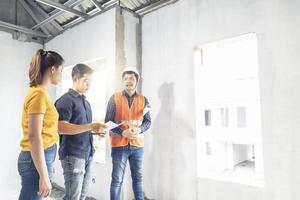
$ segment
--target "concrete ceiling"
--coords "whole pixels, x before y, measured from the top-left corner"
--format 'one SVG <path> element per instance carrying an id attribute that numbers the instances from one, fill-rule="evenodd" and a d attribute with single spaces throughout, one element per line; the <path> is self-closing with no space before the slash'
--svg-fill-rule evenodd
<path id="1" fill-rule="evenodd" d="M 14 39 L 22 41 L 33 41 L 43 43 L 50 40 L 63 32 L 69 28 L 74 26 L 95 16 L 113 8 L 116 6 L 120 6 L 140 17 L 169 4 L 176 2 L 177 0 L 0 0 L 0 30 L 12 33 Z"/>

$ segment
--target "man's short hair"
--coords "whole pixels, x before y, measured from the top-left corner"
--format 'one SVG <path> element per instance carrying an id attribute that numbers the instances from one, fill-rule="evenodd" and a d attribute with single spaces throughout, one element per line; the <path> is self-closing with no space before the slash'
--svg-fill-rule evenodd
<path id="1" fill-rule="evenodd" d="M 93 69 L 88 66 L 89 65 L 81 64 L 77 64 L 73 67 L 72 72 L 72 79 L 75 80 L 76 78 L 80 78 L 84 76 L 84 74 L 91 74 L 93 73 Z"/>

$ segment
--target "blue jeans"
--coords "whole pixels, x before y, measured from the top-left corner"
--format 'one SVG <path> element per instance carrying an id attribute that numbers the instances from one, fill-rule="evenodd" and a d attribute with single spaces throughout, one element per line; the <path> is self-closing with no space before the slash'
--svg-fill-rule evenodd
<path id="1" fill-rule="evenodd" d="M 62 165 L 65 184 L 65 195 L 63 199 L 66 200 L 84 200 L 86 197 L 88 191 L 88 187 L 91 180 L 91 175 L 92 157 L 90 157 L 87 161 L 84 159 L 79 158 L 72 156 L 66 156 L 65 158 L 61 160 L 61 165 Z"/>
<path id="2" fill-rule="evenodd" d="M 37 170 L 36 169 L 31 156 L 31 152 L 29 151 L 22 151 L 19 155 L 18 162 L 18 171 L 21 177 L 21 186 L 22 184 L 21 191 L 19 196 L 19 200 L 39 200 L 43 199 L 42 197 L 38 196 L 37 192 L 39 191 L 39 175 Z M 57 151 L 57 146 L 55 143 L 54 145 L 44 150 L 45 158 L 49 176 L 50 181 L 52 177 L 54 172 L 54 163 Z"/>
<path id="3" fill-rule="evenodd" d="M 110 189 L 110 200 L 120 200 L 120 193 L 126 167 L 127 161 L 128 159 L 129 163 L 131 172 L 133 192 L 134 192 L 135 200 L 144 200 L 143 190 L 142 171 L 142 165 L 144 150 L 145 149 L 137 147 L 129 146 L 123 147 L 113 147 L 111 152 L 113 168 L 112 173 L 112 177 Z"/>

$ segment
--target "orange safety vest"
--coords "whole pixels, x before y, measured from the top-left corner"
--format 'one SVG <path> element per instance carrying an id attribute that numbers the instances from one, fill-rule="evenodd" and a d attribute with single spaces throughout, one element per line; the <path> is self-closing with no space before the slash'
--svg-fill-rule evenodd
<path id="1" fill-rule="evenodd" d="M 115 120 L 117 122 L 121 122 L 124 124 L 119 127 L 124 130 L 125 130 L 129 128 L 129 126 L 134 126 L 138 127 L 141 126 L 143 119 L 143 110 L 145 106 L 145 97 L 137 93 L 134 97 L 132 104 L 130 108 L 129 107 L 128 101 L 125 95 L 122 94 L 122 92 L 117 92 L 119 93 L 115 93 L 114 97 L 115 105 L 116 105 Z M 143 147 L 144 145 L 144 134 L 139 134 L 139 137 L 135 139 L 129 139 L 120 135 L 111 135 L 111 145 L 112 147 L 116 147 L 127 146 L 130 142 L 130 145 L 138 147 Z"/>

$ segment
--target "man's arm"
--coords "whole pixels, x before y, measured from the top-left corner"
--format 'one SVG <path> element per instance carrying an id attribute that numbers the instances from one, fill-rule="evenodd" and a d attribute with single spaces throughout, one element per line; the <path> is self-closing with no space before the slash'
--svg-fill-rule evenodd
<path id="1" fill-rule="evenodd" d="M 105 119 L 105 123 L 110 121 L 115 122 L 115 117 L 116 107 L 114 99 L 114 94 L 110 99 L 107 106 L 106 114 Z M 113 129 L 110 131 L 114 134 L 118 135 L 122 135 L 123 130 L 119 127 L 117 127 Z"/>
<path id="2" fill-rule="evenodd" d="M 144 116 L 143 121 L 140 127 L 141 129 L 141 133 L 145 132 L 146 131 L 150 128 L 152 122 L 151 120 L 150 111 L 148 111 Z M 150 109 L 150 105 L 148 100 L 145 96 L 145 107 L 149 107 Z"/>
<path id="3" fill-rule="evenodd" d="M 90 131 L 90 130 L 96 133 L 103 133 L 104 131 L 105 125 L 98 123 L 90 123 L 78 125 L 76 124 L 70 123 L 73 113 L 73 106 L 72 101 L 65 96 L 62 96 L 61 98 L 56 101 L 55 105 L 57 110 L 59 114 L 59 119 L 58 126 L 59 134 L 64 135 L 74 135 L 79 134 L 83 132 Z"/>
<path id="4" fill-rule="evenodd" d="M 58 125 L 59 133 L 62 135 L 74 135 L 79 134 L 83 132 L 90 131 L 90 130 L 96 133 L 103 133 L 106 126 L 100 123 L 92 123 L 80 125 L 69 123 L 68 121 L 64 121 L 60 120 L 58 123 Z"/>
<path id="5" fill-rule="evenodd" d="M 144 116 L 142 123 L 140 127 L 136 127 L 131 130 L 136 134 L 140 134 L 146 131 L 150 128 L 151 124 L 151 120 L 150 111 L 148 111 Z M 144 108 L 148 107 L 149 109 L 150 107 L 150 106 L 149 102 L 145 96 L 145 106 Z"/>

